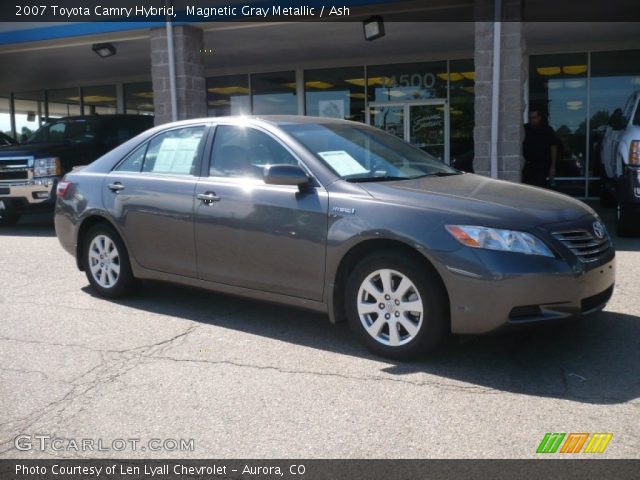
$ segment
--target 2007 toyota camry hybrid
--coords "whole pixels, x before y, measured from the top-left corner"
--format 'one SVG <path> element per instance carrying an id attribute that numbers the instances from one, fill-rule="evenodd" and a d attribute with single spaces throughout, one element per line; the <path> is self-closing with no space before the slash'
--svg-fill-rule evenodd
<path id="1" fill-rule="evenodd" d="M 402 359 L 433 350 L 449 333 L 480 334 L 516 324 L 547 321 L 601 311 L 613 293 L 615 252 L 605 228 L 591 207 L 559 193 L 456 171 L 396 137 L 360 123 L 328 119 L 276 116 L 212 118 L 183 121 L 154 128 L 118 147 L 86 167 L 69 173 L 57 186 L 56 231 L 62 246 L 76 258 L 78 268 L 84 271 L 95 292 L 111 299 L 130 293 L 136 279 L 169 281 L 327 312 L 333 323 L 346 318 L 358 337 L 375 353 Z"/>

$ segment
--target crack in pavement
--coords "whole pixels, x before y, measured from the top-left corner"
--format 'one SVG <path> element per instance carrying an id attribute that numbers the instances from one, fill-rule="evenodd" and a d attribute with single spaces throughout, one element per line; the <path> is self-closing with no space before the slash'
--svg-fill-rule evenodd
<path id="1" fill-rule="evenodd" d="M 177 341 L 185 338 L 202 326 L 195 324 L 190 326 L 185 330 L 173 336 L 154 343 L 121 350 L 101 350 L 101 361 L 95 366 L 69 382 L 72 386 L 66 394 L 23 417 L 0 424 L 3 427 L 12 426 L 11 431 L 16 432 L 24 432 L 32 428 L 37 422 L 46 419 L 59 425 L 70 420 L 83 410 L 83 404 L 91 400 L 91 396 L 102 386 L 115 382 L 119 378 L 139 366 L 146 356 L 155 352 L 161 353 Z M 0 441 L 0 456 L 13 450 L 13 437 Z M 81 400 L 80 409 L 73 414 L 69 415 L 70 410 L 76 400 Z M 66 347 L 78 348 L 78 344 L 54 344 Z M 87 376 L 92 376 L 91 380 L 84 382 L 80 381 Z M 29 341 L 26 343 L 46 343 L 48 342 Z M 14 340 L 3 336 L 0 340 Z M 81 347 L 88 350 L 98 351 L 87 347 Z"/>
<path id="2" fill-rule="evenodd" d="M 307 370 L 290 369 L 269 365 L 259 365 L 247 363 L 243 363 L 230 360 L 203 360 L 154 355 L 144 357 L 148 360 L 164 360 L 176 362 L 207 364 L 216 365 L 227 365 L 242 368 L 246 368 L 260 370 L 270 370 L 285 374 L 309 375 L 321 377 L 328 377 L 359 381 L 390 382 L 399 383 L 417 387 L 430 386 L 452 391 L 488 394 L 497 394 L 502 392 L 489 387 L 483 387 L 475 385 L 455 385 L 447 383 L 428 381 L 414 381 L 405 379 L 381 376 L 364 376 L 350 375 L 333 372 L 327 372 Z"/>

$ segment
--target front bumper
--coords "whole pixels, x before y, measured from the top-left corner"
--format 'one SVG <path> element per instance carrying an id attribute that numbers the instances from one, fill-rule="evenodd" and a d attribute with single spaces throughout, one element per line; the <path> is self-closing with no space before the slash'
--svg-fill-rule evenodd
<path id="1" fill-rule="evenodd" d="M 483 264 L 500 264 L 504 267 L 500 274 L 479 274 L 466 266 L 462 268 L 453 267 L 451 259 L 439 268 L 449 295 L 452 333 L 461 334 L 482 334 L 501 329 L 508 326 L 547 321 L 585 315 L 602 309 L 612 296 L 615 280 L 615 259 L 613 249 L 602 260 L 593 264 L 583 264 L 579 261 L 571 265 L 561 258 L 555 259 L 531 256 L 513 257 L 510 263 L 504 257 L 509 253 L 482 251 L 468 252 L 484 257 Z M 499 271 L 496 267 L 493 272 Z"/>
<path id="2" fill-rule="evenodd" d="M 625 167 L 623 174 L 620 178 L 620 183 L 619 187 L 620 193 L 620 200 L 628 205 L 634 205 L 638 208 L 640 208 L 640 166 L 631 166 L 629 165 Z"/>
<path id="3" fill-rule="evenodd" d="M 14 214 L 33 213 L 45 211 L 52 211 L 55 203 L 55 188 L 58 181 L 58 177 L 48 177 L 45 178 L 17 183 L 12 183 L 0 182 L 0 213 Z"/>

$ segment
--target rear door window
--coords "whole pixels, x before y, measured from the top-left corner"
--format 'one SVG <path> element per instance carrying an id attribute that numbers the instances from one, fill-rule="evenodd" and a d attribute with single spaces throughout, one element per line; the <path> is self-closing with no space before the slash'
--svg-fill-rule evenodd
<path id="1" fill-rule="evenodd" d="M 196 175 L 206 129 L 205 125 L 199 125 L 170 130 L 162 133 L 145 142 L 137 148 L 115 167 L 113 171 L 130 172 L 142 172 L 173 175 Z"/>

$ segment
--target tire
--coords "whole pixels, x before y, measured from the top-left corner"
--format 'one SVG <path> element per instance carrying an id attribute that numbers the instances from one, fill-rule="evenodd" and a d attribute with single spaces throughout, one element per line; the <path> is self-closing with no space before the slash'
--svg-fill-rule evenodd
<path id="1" fill-rule="evenodd" d="M 13 226 L 17 224 L 21 217 L 19 214 L 0 214 L 0 226 Z"/>
<path id="2" fill-rule="evenodd" d="M 100 296 L 108 298 L 120 298 L 131 294 L 135 286 L 135 280 L 133 276 L 126 247 L 118 234 L 112 227 L 105 225 L 96 225 L 90 229 L 84 237 L 83 246 L 83 265 L 88 280 L 93 288 Z"/>
<path id="3" fill-rule="evenodd" d="M 601 175 L 599 199 L 600 206 L 606 208 L 611 208 L 617 206 L 617 200 L 615 196 L 611 191 L 608 183 L 608 179 Z"/>
<path id="4" fill-rule="evenodd" d="M 633 237 L 640 236 L 640 210 L 633 211 L 626 202 L 621 199 L 618 203 L 617 212 L 617 235 L 620 237 Z"/>
<path id="5" fill-rule="evenodd" d="M 449 332 L 449 310 L 447 293 L 436 273 L 415 261 L 413 257 L 397 252 L 390 251 L 373 254 L 360 261 L 347 279 L 345 305 L 347 318 L 351 328 L 362 343 L 370 350 L 376 354 L 393 359 L 404 360 L 420 357 L 432 352 L 442 345 Z M 411 311 L 407 307 L 416 308 Z"/>

